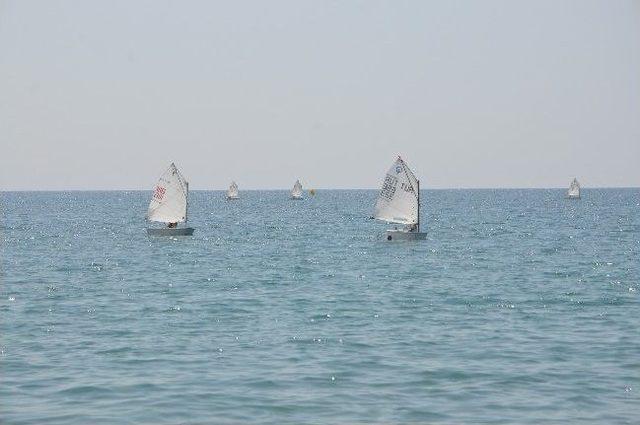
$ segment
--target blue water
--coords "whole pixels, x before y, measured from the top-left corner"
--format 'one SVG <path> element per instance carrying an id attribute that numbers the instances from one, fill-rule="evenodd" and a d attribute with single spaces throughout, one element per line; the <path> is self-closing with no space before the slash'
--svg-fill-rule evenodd
<path id="1" fill-rule="evenodd" d="M 239 202 L 225 202 L 222 192 L 192 192 L 190 214 L 195 236 L 175 240 L 147 237 L 143 219 L 151 192 L 90 192 L 2 193 L 2 263 L 0 293 L 0 423 L 5 424 L 174 424 L 245 423 L 350 424 L 355 423 L 638 424 L 640 413 L 640 190 L 636 189 L 584 190 L 582 201 L 564 200 L 562 190 L 464 190 L 423 192 L 425 224 L 429 234 L 427 241 L 390 243 L 381 239 L 386 225 L 369 220 L 376 191 L 319 191 L 315 197 L 295 202 L 284 191 L 242 192 Z"/>

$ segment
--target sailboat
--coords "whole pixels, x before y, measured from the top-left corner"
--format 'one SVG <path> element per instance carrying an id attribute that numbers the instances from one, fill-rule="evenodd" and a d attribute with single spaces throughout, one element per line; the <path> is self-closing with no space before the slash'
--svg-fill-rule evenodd
<path id="1" fill-rule="evenodd" d="M 386 239 L 390 241 L 395 240 L 420 240 L 426 238 L 427 233 L 420 233 L 420 201 L 419 182 L 402 158 L 399 156 L 387 172 L 375 206 L 374 219 L 392 223 L 404 225 L 403 229 L 386 230 Z"/>
<path id="2" fill-rule="evenodd" d="M 569 189 L 568 189 L 566 194 L 566 198 L 573 199 L 580 199 L 580 185 L 576 178 L 574 178 L 570 185 Z"/>
<path id="3" fill-rule="evenodd" d="M 227 200 L 235 200 L 239 199 L 239 194 L 238 185 L 233 181 L 230 186 L 227 192 Z"/>
<path id="4" fill-rule="evenodd" d="M 298 200 L 302 199 L 303 191 L 302 185 L 299 180 L 296 180 L 296 181 L 291 191 L 291 199 Z"/>
<path id="5" fill-rule="evenodd" d="M 178 170 L 173 162 L 169 167 L 162 175 L 158 181 L 151 199 L 146 217 L 146 220 L 153 222 L 165 223 L 168 227 L 160 228 L 147 228 L 147 234 L 155 236 L 187 236 L 193 234 L 194 229 L 190 227 L 178 227 L 178 223 L 182 223 L 187 221 L 188 198 L 188 183 Z"/>

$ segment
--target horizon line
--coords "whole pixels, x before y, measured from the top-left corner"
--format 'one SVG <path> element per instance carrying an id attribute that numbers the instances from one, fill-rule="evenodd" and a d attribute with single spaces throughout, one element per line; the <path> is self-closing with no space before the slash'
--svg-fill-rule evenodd
<path id="1" fill-rule="evenodd" d="M 154 189 L 7 189 L 1 189 L 0 193 L 23 192 L 150 192 Z M 568 187 L 432 187 L 420 189 L 425 191 L 434 190 L 507 190 L 566 190 Z M 377 188 L 309 188 L 303 190 L 308 191 L 312 189 L 316 191 L 359 191 L 372 190 L 377 191 L 381 189 Z M 582 186 L 580 190 L 589 189 L 640 189 L 640 186 L 590 186 L 586 187 Z M 250 188 L 246 189 L 240 189 L 241 192 L 278 191 L 290 191 L 290 188 L 275 188 L 261 189 Z M 227 188 L 221 189 L 189 189 L 193 192 L 225 192 Z"/>

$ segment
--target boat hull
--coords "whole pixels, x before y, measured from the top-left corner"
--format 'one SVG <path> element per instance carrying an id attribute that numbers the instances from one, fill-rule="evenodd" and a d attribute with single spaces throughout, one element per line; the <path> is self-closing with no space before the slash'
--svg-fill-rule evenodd
<path id="1" fill-rule="evenodd" d="M 239 197 L 238 196 L 234 197 L 229 197 L 228 195 L 227 200 L 231 201 L 234 200 L 239 200 Z"/>
<path id="2" fill-rule="evenodd" d="M 411 232 L 400 230 L 387 230 L 385 234 L 385 239 L 388 241 L 404 240 L 402 241 L 411 240 L 424 240 L 427 236 L 427 232 Z"/>
<path id="3" fill-rule="evenodd" d="M 194 228 L 185 227 L 183 228 L 147 228 L 147 232 L 149 236 L 191 236 L 194 232 Z"/>
<path id="4" fill-rule="evenodd" d="M 299 197 L 292 196 L 291 199 L 294 200 L 302 200 L 303 198 L 301 196 Z"/>

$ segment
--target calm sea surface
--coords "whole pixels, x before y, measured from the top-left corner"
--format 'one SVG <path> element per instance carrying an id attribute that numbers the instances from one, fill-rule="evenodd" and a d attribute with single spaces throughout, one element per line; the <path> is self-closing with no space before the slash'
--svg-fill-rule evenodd
<path id="1" fill-rule="evenodd" d="M 222 192 L 191 192 L 190 213 L 195 236 L 177 239 L 148 238 L 143 219 L 151 192 L 90 192 L 2 193 L 0 315 L 0 424 L 168 424 L 251 423 L 350 424 L 355 423 L 640 424 L 640 191 L 636 189 L 584 190 L 582 200 L 565 200 L 563 190 L 482 190 L 422 191 L 427 241 L 388 243 L 381 238 L 387 225 L 369 220 L 377 191 L 319 191 L 315 197 L 292 202 L 285 191 L 241 192 L 242 200 L 227 203 Z"/>

